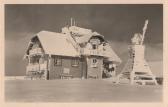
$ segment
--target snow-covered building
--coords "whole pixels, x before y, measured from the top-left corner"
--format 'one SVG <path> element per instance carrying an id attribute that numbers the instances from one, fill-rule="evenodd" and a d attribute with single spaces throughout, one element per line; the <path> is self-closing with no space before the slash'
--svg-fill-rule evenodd
<path id="1" fill-rule="evenodd" d="M 114 75 L 115 75 L 116 64 L 120 64 L 121 60 L 112 49 L 109 44 L 104 38 L 104 36 L 96 32 L 93 32 L 92 30 L 79 27 L 75 26 L 69 26 L 71 27 L 66 27 L 62 28 L 62 32 L 60 33 L 53 32 L 47 31 L 42 31 L 38 33 L 30 40 L 25 56 L 26 59 L 28 59 L 28 64 L 26 70 L 26 74 L 28 78 L 35 79 L 46 79 L 44 80 L 53 79 L 76 78 L 82 78 L 84 79 L 89 78 L 93 78 L 100 79 L 104 77 L 108 77 L 109 74 Z"/>

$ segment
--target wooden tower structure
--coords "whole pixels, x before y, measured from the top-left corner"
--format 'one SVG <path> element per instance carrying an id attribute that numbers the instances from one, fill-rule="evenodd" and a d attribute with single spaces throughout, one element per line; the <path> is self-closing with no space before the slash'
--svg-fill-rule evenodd
<path id="1" fill-rule="evenodd" d="M 132 39 L 131 40 L 131 45 L 129 47 L 129 58 L 125 66 L 121 72 L 118 76 L 118 83 L 128 83 L 132 84 L 149 85 L 157 85 L 157 81 L 156 81 L 155 77 L 151 71 L 150 67 L 149 66 L 144 57 L 145 47 L 144 43 L 143 45 L 146 29 L 147 29 L 148 21 L 149 20 L 146 20 L 144 25 L 142 34 L 140 33 L 135 33 Z"/>

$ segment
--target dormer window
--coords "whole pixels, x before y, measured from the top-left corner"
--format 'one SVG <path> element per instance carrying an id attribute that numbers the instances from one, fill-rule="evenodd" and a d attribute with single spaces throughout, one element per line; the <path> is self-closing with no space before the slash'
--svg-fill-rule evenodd
<path id="1" fill-rule="evenodd" d="M 92 47 L 92 49 L 97 49 L 97 45 L 95 44 L 93 44 Z"/>
<path id="2" fill-rule="evenodd" d="M 99 48 L 98 47 L 101 43 L 102 42 L 98 39 L 100 38 L 94 37 L 93 36 L 90 40 L 90 42 L 92 46 L 93 51 L 94 50 Z"/>

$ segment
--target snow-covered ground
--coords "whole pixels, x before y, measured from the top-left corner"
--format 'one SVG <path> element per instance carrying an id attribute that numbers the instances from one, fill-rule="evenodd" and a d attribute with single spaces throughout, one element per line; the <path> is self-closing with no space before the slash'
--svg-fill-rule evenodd
<path id="1" fill-rule="evenodd" d="M 159 86 L 138 86 L 134 85 L 134 86 L 123 84 L 115 84 L 113 83 L 109 80 L 61 80 L 47 80 L 49 81 L 41 80 L 5 80 L 5 97 L 6 101 L 11 102 L 161 102 L 162 100 L 162 90 L 163 90 L 162 86 L 158 85 Z"/>

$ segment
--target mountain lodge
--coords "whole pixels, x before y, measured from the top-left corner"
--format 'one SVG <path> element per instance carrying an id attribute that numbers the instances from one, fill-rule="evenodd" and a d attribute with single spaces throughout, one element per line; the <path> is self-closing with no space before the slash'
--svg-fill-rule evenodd
<path id="1" fill-rule="evenodd" d="M 89 29 L 78 27 L 74 25 L 69 27 L 67 26 L 63 28 L 61 33 L 52 32 L 48 31 L 41 31 L 34 36 L 30 41 L 26 52 L 25 57 L 28 61 L 28 64 L 26 68 L 26 74 L 27 78 L 36 79 L 50 80 L 53 79 L 64 79 L 77 78 L 86 79 L 90 78 L 99 79 L 111 77 L 116 75 L 115 74 L 116 67 L 120 62 L 121 64 L 121 60 L 112 49 L 109 44 L 104 38 L 104 36 L 100 34 Z"/>

